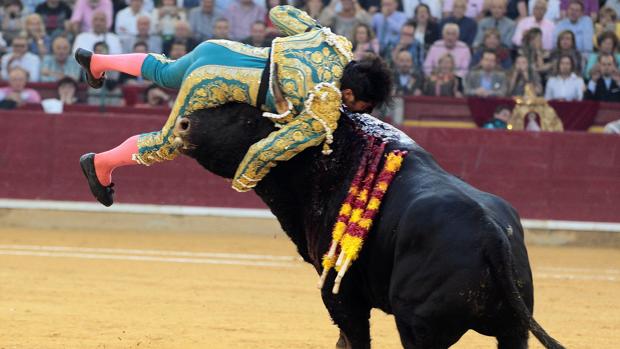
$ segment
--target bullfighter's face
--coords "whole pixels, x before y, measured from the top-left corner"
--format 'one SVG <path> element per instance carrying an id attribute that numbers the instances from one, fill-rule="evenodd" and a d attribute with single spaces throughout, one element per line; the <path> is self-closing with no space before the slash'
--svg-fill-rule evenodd
<path id="1" fill-rule="evenodd" d="M 367 113 L 371 112 L 373 108 L 373 104 L 369 102 L 356 99 L 355 95 L 351 89 L 346 89 L 342 91 L 342 97 L 343 103 L 349 111 L 360 113 Z"/>

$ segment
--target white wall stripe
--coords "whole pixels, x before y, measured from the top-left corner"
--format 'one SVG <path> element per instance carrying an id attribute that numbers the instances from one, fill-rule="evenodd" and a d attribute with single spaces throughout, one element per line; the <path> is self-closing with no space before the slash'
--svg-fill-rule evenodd
<path id="1" fill-rule="evenodd" d="M 198 216 L 211 216 L 233 218 L 245 218 L 276 219 L 268 209 L 256 209 L 234 208 L 161 205 L 135 204 L 115 204 L 110 207 L 105 207 L 95 202 L 54 201 L 42 200 L 0 199 L 0 209 L 52 210 L 57 211 L 98 212 L 150 214 L 173 215 Z M 522 219 L 522 224 L 525 229 L 584 231 L 620 232 L 620 223 L 550 220 L 542 220 Z"/>
<path id="2" fill-rule="evenodd" d="M 110 207 L 105 207 L 98 203 L 94 202 L 59 201 L 39 200 L 0 199 L 0 208 L 17 209 L 45 210 L 64 211 L 91 212 L 129 213 L 148 214 L 176 215 L 197 216 L 214 216 L 236 218 L 262 218 L 273 219 L 275 218 L 269 210 L 262 209 L 229 208 L 162 205 L 138 204 L 115 204 Z"/>
<path id="3" fill-rule="evenodd" d="M 172 263 L 189 264 L 204 264 L 227 265 L 278 268 L 293 268 L 302 266 L 302 263 L 292 261 L 286 262 L 257 261 L 229 259 L 165 257 L 161 256 L 143 255 L 160 252 L 164 254 L 171 251 L 112 249 L 100 249 L 94 248 L 90 249 L 75 247 L 64 247 L 58 250 L 55 246 L 3 245 L 0 249 L 0 256 L 42 257 L 87 259 L 94 260 L 105 260 Z M 574 281 L 596 281 L 615 282 L 620 281 L 620 277 L 608 275 L 608 271 L 619 272 L 615 269 L 594 269 L 551 267 L 539 267 L 532 272 L 535 279 L 556 279 Z M 110 253 L 95 253 L 71 252 L 76 251 L 93 250 L 110 251 Z M 114 254 L 129 251 L 142 255 Z M 580 274 L 571 274 L 575 271 Z M 18 249 L 21 246 L 25 249 Z M 178 253 L 184 251 L 174 251 Z M 551 273 L 546 271 L 556 271 Z"/>
<path id="4" fill-rule="evenodd" d="M 301 257 L 291 256 L 279 256 L 273 255 L 251 254 L 225 253 L 205 252 L 176 251 L 162 250 L 149 250 L 131 249 L 109 248 L 97 248 L 79 247 L 57 246 L 23 245 L 0 245 L 0 249 L 11 250 L 26 250 L 35 251 L 58 252 L 79 252 L 94 253 L 117 254 L 155 255 L 162 256 L 202 257 L 222 259 L 257 260 L 284 261 L 302 261 Z"/>
<path id="5" fill-rule="evenodd" d="M 85 259 L 108 260 L 138 261 L 147 262 L 162 262 L 171 263 L 194 264 L 236 265 L 241 266 L 273 267 L 288 268 L 301 266 L 301 264 L 292 263 L 242 260 L 224 259 L 205 259 L 191 258 L 169 257 L 142 256 L 130 255 L 96 254 L 70 252 L 55 252 L 33 251 L 9 250 L 0 250 L 0 255 L 27 256 L 50 257 L 63 257 Z"/>

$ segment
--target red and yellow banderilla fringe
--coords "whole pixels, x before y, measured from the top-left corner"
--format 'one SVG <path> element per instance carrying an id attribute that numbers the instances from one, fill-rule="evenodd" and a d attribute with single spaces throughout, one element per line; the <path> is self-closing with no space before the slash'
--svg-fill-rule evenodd
<path id="1" fill-rule="evenodd" d="M 371 229 L 374 218 L 378 212 L 383 198 L 391 182 L 401 166 L 407 151 L 394 150 L 388 154 L 383 167 L 375 183 L 375 177 L 378 165 L 382 157 L 385 146 L 385 142 L 378 145 L 372 144 L 362 160 L 350 188 L 349 193 L 342 206 L 332 232 L 332 243 L 328 252 L 323 258 L 322 264 L 323 270 L 318 286 L 322 289 L 329 271 L 334 267 L 338 271 L 332 292 L 336 295 L 339 291 L 341 281 L 352 262 L 358 258 L 365 239 Z M 336 260 L 336 252 L 339 247 L 340 253 Z M 362 184 L 362 176 L 366 175 Z"/>

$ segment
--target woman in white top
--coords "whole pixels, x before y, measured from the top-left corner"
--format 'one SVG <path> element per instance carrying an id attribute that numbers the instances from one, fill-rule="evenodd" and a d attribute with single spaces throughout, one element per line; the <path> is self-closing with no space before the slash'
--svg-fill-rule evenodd
<path id="1" fill-rule="evenodd" d="M 563 55 L 558 59 L 557 68 L 557 75 L 553 76 L 547 81 L 545 95 L 545 99 L 550 100 L 560 100 L 571 101 L 575 100 L 578 101 L 582 100 L 585 87 L 583 79 L 574 73 L 574 69 L 575 65 L 571 56 Z"/>

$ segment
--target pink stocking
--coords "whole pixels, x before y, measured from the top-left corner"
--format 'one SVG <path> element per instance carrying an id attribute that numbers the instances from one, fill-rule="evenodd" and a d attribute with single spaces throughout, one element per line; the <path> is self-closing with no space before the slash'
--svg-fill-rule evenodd
<path id="1" fill-rule="evenodd" d="M 92 74 L 96 77 L 100 77 L 107 70 L 117 71 L 132 75 L 137 77 L 141 76 L 141 68 L 144 61 L 148 54 L 140 53 L 133 53 L 131 54 L 112 55 L 96 54 L 92 55 L 90 68 Z"/>
<path id="2" fill-rule="evenodd" d="M 99 153 L 95 155 L 94 161 L 97 177 L 100 183 L 104 186 L 109 186 L 112 180 L 111 176 L 114 169 L 121 166 L 134 165 L 138 163 L 134 160 L 132 160 L 132 155 L 138 153 L 137 141 L 139 136 L 136 135 L 129 138 L 117 147 L 102 153 Z"/>

